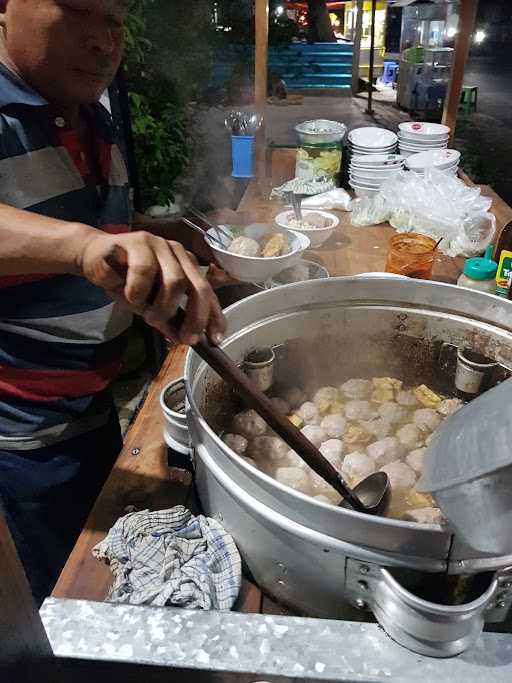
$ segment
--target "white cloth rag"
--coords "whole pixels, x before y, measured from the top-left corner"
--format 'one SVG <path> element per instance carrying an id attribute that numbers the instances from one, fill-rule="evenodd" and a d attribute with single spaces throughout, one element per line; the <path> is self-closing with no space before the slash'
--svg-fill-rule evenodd
<path id="1" fill-rule="evenodd" d="M 326 211 L 335 210 L 351 211 L 351 196 L 343 188 L 337 188 L 326 192 L 313 196 L 303 200 L 302 204 L 302 208 L 307 209 L 328 210 Z"/>
<path id="2" fill-rule="evenodd" d="M 272 190 L 270 198 L 286 200 L 287 196 L 290 192 L 307 196 L 319 194 L 331 190 L 335 187 L 334 181 L 327 177 L 321 177 L 311 179 L 299 178 L 295 178 L 288 181 L 282 185 Z"/>
<path id="3" fill-rule="evenodd" d="M 114 577 L 113 584 L 108 596 L 108 601 L 138 605 L 165 606 L 179 606 L 185 608 L 211 610 L 228 610 L 232 608 L 238 596 L 241 584 L 241 559 L 233 539 L 215 520 L 201 516 L 196 517 L 184 507 L 177 506 L 171 509 L 153 512 L 146 510 L 128 514 L 119 519 L 110 530 L 106 538 L 93 549 L 93 556 L 109 565 Z"/>

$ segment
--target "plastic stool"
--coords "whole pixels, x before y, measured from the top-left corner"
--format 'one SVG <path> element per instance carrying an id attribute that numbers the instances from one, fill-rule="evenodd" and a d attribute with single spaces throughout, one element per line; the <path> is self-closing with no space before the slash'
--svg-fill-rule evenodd
<path id="1" fill-rule="evenodd" d="M 461 95 L 460 107 L 464 112 L 468 114 L 472 112 L 472 111 L 477 112 L 478 86 L 469 86 L 463 85 Z"/>
<path id="2" fill-rule="evenodd" d="M 396 61 L 384 61 L 383 70 L 382 81 L 385 85 L 392 84 L 394 81 L 397 69 L 399 65 Z"/>

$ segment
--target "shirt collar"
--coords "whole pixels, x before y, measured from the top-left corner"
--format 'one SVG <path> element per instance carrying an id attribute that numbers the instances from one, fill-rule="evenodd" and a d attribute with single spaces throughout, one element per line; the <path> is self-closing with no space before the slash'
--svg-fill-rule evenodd
<path id="1" fill-rule="evenodd" d="M 4 65 L 0 63 L 0 108 L 13 104 L 19 104 L 33 106 L 45 106 L 48 104 L 46 100 L 24 82 L 20 78 Z"/>

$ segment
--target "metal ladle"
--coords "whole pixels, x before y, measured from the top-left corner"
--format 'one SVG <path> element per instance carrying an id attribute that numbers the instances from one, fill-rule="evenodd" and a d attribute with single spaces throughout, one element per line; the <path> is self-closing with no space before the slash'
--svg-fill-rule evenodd
<path id="1" fill-rule="evenodd" d="M 352 491 L 341 475 L 297 427 L 290 422 L 286 416 L 277 412 L 272 402 L 240 369 L 221 348 L 213 345 L 203 332 L 198 342 L 192 347 L 196 353 L 260 415 L 267 423 L 320 477 L 334 488 L 343 498 L 342 506 L 367 514 L 379 514 L 383 512 L 388 501 L 389 485 L 388 476 L 383 472 L 377 472 L 364 480 Z M 117 245 L 105 259 L 107 264 L 122 277 L 126 277 L 127 264 L 126 253 Z M 172 321 L 172 327 L 178 331 L 185 316 L 184 310 L 180 308 L 176 316 Z M 159 285 L 155 285 L 148 299 L 148 305 L 156 297 Z"/>

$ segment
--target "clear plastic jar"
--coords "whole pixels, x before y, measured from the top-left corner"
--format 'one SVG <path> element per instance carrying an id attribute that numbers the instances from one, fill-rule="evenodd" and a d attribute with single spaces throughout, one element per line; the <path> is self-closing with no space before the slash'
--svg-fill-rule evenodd
<path id="1" fill-rule="evenodd" d="M 431 238 L 427 236 L 415 233 L 405 233 L 396 235 L 390 238 L 388 256 L 386 266 L 386 272 L 402 275 L 412 278 L 429 280 L 431 279 L 436 247 L 436 242 Z"/>

